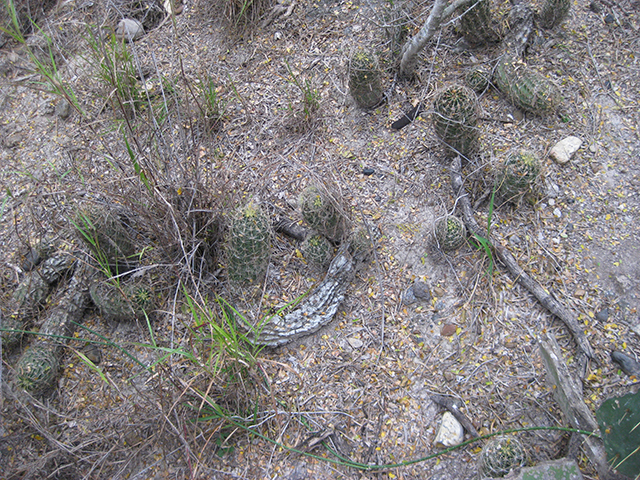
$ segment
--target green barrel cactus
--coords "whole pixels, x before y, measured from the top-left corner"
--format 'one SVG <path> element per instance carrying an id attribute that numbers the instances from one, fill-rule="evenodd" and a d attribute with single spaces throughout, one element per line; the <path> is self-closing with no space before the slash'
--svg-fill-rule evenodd
<path id="1" fill-rule="evenodd" d="M 324 269 L 329 265 L 333 257 L 334 249 L 329 240 L 321 234 L 315 234 L 307 237 L 303 242 L 301 246 L 301 250 L 304 257 L 308 262 Z"/>
<path id="2" fill-rule="evenodd" d="M 477 0 L 470 4 L 466 4 L 458 8 L 457 13 L 461 16 L 458 29 L 460 33 L 471 46 L 478 46 L 489 43 L 494 43 L 499 41 L 500 37 L 493 27 L 493 18 L 491 10 L 491 0 Z"/>
<path id="3" fill-rule="evenodd" d="M 299 203 L 303 218 L 312 228 L 332 241 L 337 242 L 341 241 L 345 231 L 345 220 L 341 213 L 335 200 L 325 189 L 312 185 L 304 189 L 300 196 Z"/>
<path id="4" fill-rule="evenodd" d="M 571 6 L 571 0 L 545 0 L 537 16 L 538 25 L 546 29 L 551 29 L 561 24 L 568 16 Z"/>
<path id="5" fill-rule="evenodd" d="M 104 268 L 109 268 L 112 274 L 122 273 L 124 267 L 130 262 L 130 258 L 136 253 L 135 246 L 126 230 L 117 212 L 101 208 L 94 208 L 86 211 L 79 211 L 75 218 L 72 222 L 80 238 L 90 249 L 99 265 Z"/>
<path id="6" fill-rule="evenodd" d="M 464 244 L 466 236 L 466 229 L 464 223 L 457 217 L 448 215 L 438 219 L 435 224 L 435 234 L 438 244 L 443 250 L 448 251 L 456 250 L 457 249 Z"/>
<path id="7" fill-rule="evenodd" d="M 526 453 L 524 448 L 520 442 L 513 436 L 504 435 L 491 438 L 483 448 L 480 454 L 480 469 L 481 475 L 485 477 L 496 478 L 504 477 L 512 470 L 524 466 L 526 462 Z"/>
<path id="8" fill-rule="evenodd" d="M 472 90 L 477 93 L 483 92 L 489 87 L 491 78 L 491 70 L 487 66 L 483 65 L 477 65 L 466 72 L 465 78 L 465 82 L 467 86 Z"/>
<path id="9" fill-rule="evenodd" d="M 369 109 L 373 108 L 382 102 L 383 98 L 383 93 L 380 67 L 376 56 L 369 52 L 361 50 L 355 53 L 351 61 L 349 75 L 349 88 L 351 95 L 360 108 Z"/>
<path id="10" fill-rule="evenodd" d="M 506 54 L 498 63 L 495 69 L 493 79 L 496 86 L 514 105 L 521 109 L 536 115 L 544 115 L 554 113 L 560 105 L 562 100 L 559 90 L 553 82 L 540 73 L 530 68 L 522 62 Z"/>
<path id="11" fill-rule="evenodd" d="M 102 316 L 108 320 L 121 321 L 144 320 L 155 306 L 155 294 L 149 283 L 143 280 L 138 280 L 131 283 L 121 282 L 117 284 L 110 280 L 96 281 L 90 286 L 90 295 L 93 302 L 98 308 Z"/>
<path id="12" fill-rule="evenodd" d="M 18 385 L 25 390 L 34 394 L 42 394 L 52 387 L 60 368 L 58 353 L 55 347 L 45 344 L 36 344 L 25 351 L 18 361 L 16 368 Z"/>
<path id="13" fill-rule="evenodd" d="M 3 348 L 7 350 L 17 345 L 22 338 L 23 332 L 26 326 L 24 322 L 17 313 L 15 313 L 5 316 L 0 313 L 0 321 L 1 339 Z"/>
<path id="14" fill-rule="evenodd" d="M 497 176 L 495 190 L 498 195 L 503 199 L 513 203 L 517 203 L 534 188 L 537 179 L 541 171 L 541 164 L 538 158 L 534 153 L 525 150 L 521 150 L 508 155 Z"/>
<path id="15" fill-rule="evenodd" d="M 229 280 L 238 284 L 249 284 L 261 281 L 265 276 L 270 259 L 271 239 L 272 234 L 270 221 L 258 203 L 251 202 L 244 207 L 237 211 L 230 222 L 225 251 L 228 263 Z"/>
<path id="16" fill-rule="evenodd" d="M 357 228 L 352 231 L 348 238 L 349 244 L 349 251 L 353 257 L 358 262 L 364 262 L 368 260 L 373 253 L 374 249 L 374 244 L 367 228 L 363 226 Z"/>
<path id="17" fill-rule="evenodd" d="M 447 153 L 451 156 L 462 155 L 467 158 L 472 156 L 479 150 L 479 133 L 478 126 L 479 108 L 475 92 L 462 85 L 451 85 L 438 92 L 434 101 L 434 110 L 432 116 L 432 120 L 437 136 L 447 146 Z"/>

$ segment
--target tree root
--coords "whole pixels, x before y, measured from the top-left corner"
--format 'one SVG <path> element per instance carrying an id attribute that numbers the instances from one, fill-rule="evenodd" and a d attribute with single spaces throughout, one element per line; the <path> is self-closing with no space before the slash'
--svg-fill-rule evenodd
<path id="1" fill-rule="evenodd" d="M 588 361 L 594 359 L 594 353 L 579 322 L 573 313 L 556 299 L 553 295 L 522 269 L 513 255 L 505 248 L 487 238 L 496 257 L 507 269 L 513 278 L 533 295 L 548 311 L 562 320 L 575 339 L 578 349 L 578 362 L 581 378 L 585 378 Z M 476 222 L 469 198 L 464 189 L 461 171 L 461 160 L 459 156 L 453 160 L 451 167 L 451 176 L 452 188 L 462 210 L 465 224 L 470 233 L 486 238 L 487 234 Z"/>

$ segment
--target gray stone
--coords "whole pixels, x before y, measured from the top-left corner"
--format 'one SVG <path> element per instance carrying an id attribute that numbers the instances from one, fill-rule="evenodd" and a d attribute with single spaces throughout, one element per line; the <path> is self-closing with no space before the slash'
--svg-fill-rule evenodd
<path id="1" fill-rule="evenodd" d="M 507 480 L 582 480 L 583 478 L 575 460 L 565 458 L 551 461 L 543 462 L 533 467 L 522 468 L 517 472 L 512 473 L 503 478 Z"/>
<path id="2" fill-rule="evenodd" d="M 446 411 L 442 417 L 441 423 L 433 443 L 438 447 L 448 448 L 460 444 L 464 438 L 464 430 L 462 426 L 450 412 Z"/>
<path id="3" fill-rule="evenodd" d="M 582 144 L 582 140 L 577 137 L 571 136 L 564 139 L 559 142 L 552 148 L 550 153 L 550 157 L 559 164 L 566 164 L 571 158 L 575 152 L 579 149 Z"/>
<path id="4" fill-rule="evenodd" d="M 404 292 L 403 297 L 403 303 L 407 305 L 413 304 L 419 301 L 425 302 L 429 302 L 432 298 L 428 284 L 424 282 L 420 281 L 416 281 Z"/>
<path id="5" fill-rule="evenodd" d="M 61 99 L 58 103 L 55 108 L 55 114 L 62 119 L 65 120 L 71 115 L 72 111 L 71 104 L 65 99 Z"/>
<path id="6" fill-rule="evenodd" d="M 118 24 L 116 28 L 116 36 L 120 39 L 124 38 L 127 42 L 131 42 L 137 40 L 143 36 L 145 32 L 143 26 L 139 21 L 132 19 L 125 18 L 121 20 Z"/>

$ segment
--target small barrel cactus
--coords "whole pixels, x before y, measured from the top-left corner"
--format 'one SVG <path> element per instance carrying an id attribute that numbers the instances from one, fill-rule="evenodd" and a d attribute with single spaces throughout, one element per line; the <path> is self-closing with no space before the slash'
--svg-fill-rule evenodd
<path id="1" fill-rule="evenodd" d="M 353 230 L 348 239 L 349 243 L 349 251 L 355 260 L 359 262 L 366 262 L 374 251 L 374 244 L 367 228 L 363 226 Z"/>
<path id="2" fill-rule="evenodd" d="M 25 390 L 35 394 L 40 394 L 45 392 L 51 388 L 60 368 L 58 353 L 55 347 L 45 344 L 36 344 L 25 351 L 19 360 L 16 366 L 17 378 L 18 385 Z"/>
<path id="3" fill-rule="evenodd" d="M 271 238 L 271 223 L 259 204 L 251 202 L 244 207 L 237 211 L 231 220 L 226 245 L 226 253 L 228 264 L 229 277 L 232 282 L 240 284 L 248 284 L 261 281 L 266 273 L 270 258 Z"/>
<path id="4" fill-rule="evenodd" d="M 457 249 L 464 244 L 466 236 L 466 229 L 464 223 L 457 217 L 448 215 L 438 219 L 435 224 L 435 235 L 439 245 L 443 250 L 448 251 L 456 250 Z"/>
<path id="5" fill-rule="evenodd" d="M 80 211 L 72 222 L 77 231 L 80 238 L 90 249 L 101 267 L 109 267 L 113 274 L 122 273 L 124 267 L 135 253 L 135 246 L 123 225 L 117 213 L 106 209 L 94 208 L 86 211 Z"/>
<path id="6" fill-rule="evenodd" d="M 10 349 L 19 343 L 22 338 L 23 332 L 26 326 L 20 316 L 16 313 L 5 316 L 0 314 L 0 325 L 2 346 L 6 349 Z"/>
<path id="7" fill-rule="evenodd" d="M 465 4 L 457 9 L 457 13 L 461 15 L 459 27 L 459 32 L 467 41 L 471 46 L 477 46 L 489 43 L 494 43 L 499 41 L 500 37 L 493 27 L 493 21 L 491 9 L 491 0 L 477 0 L 469 4 Z"/>
<path id="8" fill-rule="evenodd" d="M 460 85 L 451 85 L 439 91 L 434 101 L 434 111 L 432 115 L 432 119 L 437 136 L 446 145 L 448 153 L 452 156 L 460 154 L 466 157 L 473 156 L 479 148 L 478 141 L 479 136 L 478 125 L 479 109 L 476 94 L 467 87 Z"/>
<path id="9" fill-rule="evenodd" d="M 540 26 L 547 29 L 551 29 L 561 24 L 568 16 L 571 6 L 571 0 L 545 0 L 537 16 L 537 20 Z"/>
<path id="10" fill-rule="evenodd" d="M 513 436 L 504 435 L 491 438 L 483 448 L 480 454 L 480 466 L 481 475 L 486 477 L 497 478 L 503 477 L 508 474 L 511 470 L 524 466 L 526 462 L 526 455 L 523 445 Z"/>
<path id="11" fill-rule="evenodd" d="M 315 234 L 307 237 L 301 245 L 301 250 L 305 259 L 311 263 L 324 269 L 329 265 L 333 256 L 334 249 L 329 240 L 321 234 Z"/>
<path id="12" fill-rule="evenodd" d="M 491 78 L 491 70 L 487 66 L 483 65 L 478 65 L 469 69 L 465 76 L 465 82 L 468 87 L 476 93 L 480 93 L 484 91 L 489 87 Z"/>
<path id="13" fill-rule="evenodd" d="M 155 306 L 155 295 L 151 287 L 147 282 L 140 280 L 130 283 L 123 283 L 117 284 L 112 281 L 106 280 L 93 283 L 90 288 L 90 293 L 93 303 L 99 308 L 101 315 L 110 320 L 120 321 L 143 320 Z"/>
<path id="14" fill-rule="evenodd" d="M 498 63 L 494 72 L 494 84 L 518 108 L 537 115 L 543 115 L 553 113 L 558 109 L 562 100 L 559 90 L 553 82 L 540 73 L 530 68 L 525 64 L 506 54 Z"/>
<path id="15" fill-rule="evenodd" d="M 376 56 L 372 53 L 361 50 L 354 54 L 350 64 L 349 79 L 349 89 L 352 97 L 361 108 L 368 109 L 373 108 L 382 102 L 383 98 L 383 92 L 381 80 L 381 74 L 379 64 Z"/>
<path id="16" fill-rule="evenodd" d="M 508 156 L 496 178 L 496 193 L 505 200 L 514 203 L 519 203 L 521 199 L 531 191 L 541 171 L 541 165 L 539 159 L 534 153 L 524 150 L 520 150 Z"/>
<path id="17" fill-rule="evenodd" d="M 300 196 L 299 203 L 304 220 L 315 230 L 334 242 L 340 242 L 345 231 L 345 220 L 340 212 L 337 204 L 333 197 L 325 189 L 312 185 L 304 189 Z"/>

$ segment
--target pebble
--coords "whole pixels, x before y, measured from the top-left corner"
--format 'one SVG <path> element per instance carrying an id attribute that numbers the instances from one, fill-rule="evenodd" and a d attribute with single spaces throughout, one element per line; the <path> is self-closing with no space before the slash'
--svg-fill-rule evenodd
<path id="1" fill-rule="evenodd" d="M 561 210 L 560 209 L 556 207 L 553 211 L 553 215 L 557 218 L 561 218 L 562 216 Z"/>
<path id="2" fill-rule="evenodd" d="M 364 175 L 369 176 L 374 174 L 376 170 L 370 167 L 365 167 L 362 172 L 363 174 Z"/>
<path id="3" fill-rule="evenodd" d="M 71 104 L 65 99 L 61 99 L 57 104 L 55 108 L 55 114 L 62 119 L 65 120 L 71 115 L 72 111 Z"/>
<path id="4" fill-rule="evenodd" d="M 448 337 L 452 336 L 456 333 L 457 327 L 456 325 L 452 324 L 446 324 L 442 327 L 441 332 L 440 331 L 441 336 Z"/>
<path id="5" fill-rule="evenodd" d="M 443 414 L 441 423 L 435 438 L 434 442 L 437 447 L 446 448 L 460 444 L 464 438 L 464 431 L 462 426 L 449 411 L 447 411 Z"/>
<path id="6" fill-rule="evenodd" d="M 351 337 L 347 339 L 352 348 L 357 349 L 361 348 L 364 344 L 363 341 L 358 338 L 352 337 Z"/>
<path id="7" fill-rule="evenodd" d="M 121 20 L 118 24 L 116 28 L 116 36 L 121 39 L 124 38 L 127 42 L 131 42 L 137 40 L 143 36 L 145 32 L 142 23 L 138 21 L 133 19 L 126 18 Z"/>
<path id="8" fill-rule="evenodd" d="M 609 319 L 610 313 L 608 308 L 605 308 L 596 313 L 595 317 L 598 321 L 605 322 Z"/>
<path id="9" fill-rule="evenodd" d="M 569 136 L 559 142 L 552 148 L 550 153 L 550 157 L 559 164 L 566 164 L 571 158 L 575 152 L 579 149 L 582 144 L 582 140 L 580 138 L 573 136 Z"/>

